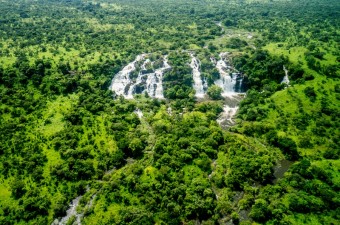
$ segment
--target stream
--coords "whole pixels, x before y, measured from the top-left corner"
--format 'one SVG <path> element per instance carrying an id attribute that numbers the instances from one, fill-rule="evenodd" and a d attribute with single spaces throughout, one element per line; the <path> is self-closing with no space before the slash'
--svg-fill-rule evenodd
<path id="1" fill-rule="evenodd" d="M 53 225 L 63 225 L 67 224 L 68 220 L 72 217 L 75 216 L 76 220 L 75 221 L 76 224 L 81 224 L 81 220 L 82 214 L 79 214 L 76 210 L 77 206 L 78 207 L 80 199 L 83 197 L 81 196 L 79 196 L 73 200 L 72 201 L 69 206 L 69 208 L 66 212 L 66 216 L 62 217 L 60 220 L 60 222 L 57 218 L 52 224 Z"/>
<path id="2" fill-rule="evenodd" d="M 288 170 L 294 162 L 284 159 L 279 161 L 278 161 L 276 166 L 274 168 L 274 177 L 276 178 L 271 181 L 275 184 L 276 184 L 278 180 L 282 178 L 283 177 L 285 172 L 288 171 Z"/>
<path id="3" fill-rule="evenodd" d="M 59 220 L 57 219 L 55 219 L 51 225 L 66 225 L 71 218 L 75 217 L 75 220 L 73 224 L 80 225 L 81 225 L 81 221 L 84 215 L 84 214 L 82 211 L 81 213 L 77 212 L 77 208 L 79 205 L 80 201 L 83 196 L 79 196 L 72 200 L 72 201 L 69 206 L 68 210 L 66 211 L 66 215 Z M 91 196 L 91 198 L 84 208 L 90 208 L 93 206 L 93 202 L 96 197 L 96 193 Z M 90 190 L 88 187 L 86 192 L 87 192 Z"/>

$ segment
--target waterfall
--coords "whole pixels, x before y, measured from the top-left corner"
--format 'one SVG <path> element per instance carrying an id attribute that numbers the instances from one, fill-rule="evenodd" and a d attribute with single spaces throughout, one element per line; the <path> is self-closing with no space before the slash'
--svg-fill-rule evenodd
<path id="1" fill-rule="evenodd" d="M 236 115 L 239 108 L 236 104 L 236 106 L 230 106 L 227 104 L 226 103 L 223 107 L 223 112 L 221 113 L 220 114 L 217 120 L 216 120 L 217 122 L 222 128 L 227 129 L 227 128 L 232 126 L 236 123 L 234 119 Z"/>
<path id="2" fill-rule="evenodd" d="M 150 62 L 152 66 L 153 64 L 150 59 L 145 59 L 147 54 L 137 56 L 136 60 L 130 63 L 126 66 L 118 73 L 117 73 L 112 81 L 110 88 L 113 91 L 118 95 L 123 95 L 127 99 L 133 99 L 133 95 L 142 93 L 147 92 L 150 97 L 162 99 L 164 98 L 163 91 L 163 74 L 172 67 L 168 63 L 167 55 L 163 57 L 163 66 L 150 73 L 145 73 L 148 71 L 146 67 Z M 131 80 L 130 75 L 131 73 L 136 71 L 136 64 L 144 60 L 138 72 L 138 75 L 135 81 Z"/>
<path id="3" fill-rule="evenodd" d="M 155 98 L 162 99 L 164 98 L 163 89 L 163 82 L 162 84 L 163 79 L 163 75 L 165 71 L 171 68 L 171 67 L 168 63 L 167 55 L 166 57 L 165 55 L 163 62 L 163 67 L 160 68 L 155 70 L 155 72 L 153 73 L 148 74 L 148 76 L 146 82 L 146 90 L 149 96 Z"/>
<path id="4" fill-rule="evenodd" d="M 210 62 L 211 60 L 212 64 L 216 65 L 217 63 L 216 59 L 214 57 L 210 57 Z"/>
<path id="5" fill-rule="evenodd" d="M 171 68 L 168 62 L 167 56 L 163 56 L 162 61 L 162 66 L 157 69 L 153 69 L 147 68 L 147 65 L 151 64 L 151 68 L 156 64 L 149 59 L 148 54 L 142 54 L 137 56 L 135 60 L 127 65 L 121 71 L 116 74 L 111 83 L 110 90 L 114 91 L 117 95 L 121 95 L 128 99 L 133 99 L 134 94 L 148 93 L 149 96 L 153 98 L 164 99 L 163 86 L 163 76 L 165 72 Z M 230 65 L 228 61 L 228 53 L 222 53 L 218 56 L 221 58 L 217 61 L 214 57 L 210 58 L 211 62 L 215 65 L 220 74 L 220 78 L 214 83 L 223 89 L 222 96 L 227 97 L 234 97 L 243 91 L 243 76 L 239 73 L 233 71 L 235 71 Z M 195 57 L 193 53 L 190 53 L 191 59 L 190 66 L 192 70 L 193 80 L 194 82 L 193 87 L 196 92 L 195 96 L 198 98 L 204 98 L 205 92 L 208 88 L 208 83 L 206 79 L 202 79 L 200 68 L 200 61 Z M 131 78 L 132 73 L 139 75 L 134 79 Z"/>
<path id="6" fill-rule="evenodd" d="M 232 97 L 242 92 L 242 86 L 243 78 L 241 74 L 239 73 L 232 73 L 233 68 L 229 65 L 227 63 L 227 54 L 229 53 L 222 53 L 219 55 L 220 59 L 216 62 L 216 67 L 220 74 L 220 79 L 216 80 L 215 83 L 218 86 L 222 88 L 223 92 L 222 91 L 222 96 L 227 97 Z"/>
<path id="7" fill-rule="evenodd" d="M 149 59 L 146 59 L 141 66 L 141 69 L 139 73 L 138 72 L 138 77 L 136 78 L 136 82 L 129 87 L 128 93 L 125 97 L 128 99 L 133 99 L 133 95 L 136 91 L 137 86 L 143 83 L 145 75 L 143 75 L 143 71 L 144 71 L 148 70 L 146 68 L 147 63 L 151 62 L 150 61 Z"/>
<path id="8" fill-rule="evenodd" d="M 289 82 L 288 71 L 284 65 L 283 68 L 283 69 L 285 73 L 285 75 L 282 81 L 281 80 L 281 85 L 283 83 L 287 85 L 289 85 L 290 81 Z"/>
<path id="9" fill-rule="evenodd" d="M 122 95 L 126 97 L 128 96 L 128 92 L 127 88 L 131 85 L 132 81 L 130 78 L 130 73 L 134 72 L 136 69 L 136 65 L 137 63 L 145 58 L 146 54 L 141 54 L 143 55 L 138 55 L 134 61 L 130 63 L 126 66 L 117 74 L 115 76 L 112 81 L 109 89 L 113 91 L 118 95 Z"/>
<path id="10" fill-rule="evenodd" d="M 220 53 L 219 56 L 220 59 L 216 62 L 216 59 L 213 57 L 210 58 L 211 62 L 215 65 L 220 74 L 220 78 L 214 82 L 217 86 L 221 87 L 223 91 L 221 96 L 225 97 L 225 103 L 223 108 L 223 112 L 222 112 L 217 120 L 221 127 L 226 128 L 231 126 L 235 124 L 234 118 L 238 110 L 238 105 L 243 97 L 242 93 L 244 92 L 243 87 L 243 76 L 239 73 L 232 67 L 228 61 L 228 53 Z"/>
<path id="11" fill-rule="evenodd" d="M 204 98 L 205 93 L 204 91 L 204 87 L 208 87 L 207 86 L 206 82 L 202 80 L 201 76 L 200 67 L 200 63 L 198 59 L 191 53 L 190 54 L 190 55 L 192 59 L 190 65 L 190 66 L 192 69 L 194 83 L 193 87 L 196 92 L 195 96 L 198 98 Z"/>

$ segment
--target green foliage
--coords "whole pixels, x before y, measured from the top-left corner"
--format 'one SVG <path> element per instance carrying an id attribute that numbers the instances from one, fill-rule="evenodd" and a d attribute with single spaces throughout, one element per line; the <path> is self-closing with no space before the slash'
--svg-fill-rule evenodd
<path id="1" fill-rule="evenodd" d="M 231 220 L 235 224 L 248 224 L 255 222 L 273 224 L 336 224 L 339 220 L 340 197 L 339 156 L 339 62 L 337 1 L 205 1 L 164 0 L 118 1 L 29 1 L 1 1 L 0 80 L 0 224 L 50 224 L 56 219 L 64 216 L 73 198 L 82 195 L 79 211 L 83 213 L 82 224 L 225 224 Z M 167 100 L 152 100 L 145 94 L 136 96 L 135 100 L 115 99 L 108 89 L 112 77 L 138 55 L 151 52 L 155 64 L 146 66 L 148 71 L 160 67 L 159 55 L 167 55 L 172 68 L 163 75 L 164 94 Z M 226 51 L 231 52 L 232 66 L 245 76 L 244 83 L 248 91 L 239 106 L 237 126 L 225 131 L 215 122 L 222 110 L 224 101 L 212 101 L 221 99 L 221 90 L 214 83 L 220 76 L 210 58 Z M 192 74 L 188 50 L 194 51 L 201 62 L 202 77 L 209 83 L 208 95 L 213 99 L 195 103 Z M 277 162 L 284 158 L 294 161 L 294 165 L 283 175 L 274 179 Z M 288 87 L 280 83 L 285 73 L 282 66 L 287 67 L 290 83 Z M 135 112 L 136 108 L 142 110 L 144 116 L 139 118 Z M 67 224 L 75 222 L 74 215 Z M 130 74 L 135 79 L 137 74 Z"/>
<path id="2" fill-rule="evenodd" d="M 22 180 L 18 179 L 16 179 L 11 185 L 11 193 L 15 199 L 18 199 L 22 197 L 26 192 L 25 188 L 25 184 Z"/>
<path id="3" fill-rule="evenodd" d="M 209 87 L 207 91 L 208 96 L 212 99 L 215 100 L 221 99 L 222 97 L 221 95 L 223 91 L 222 88 L 216 85 L 213 85 Z"/>
<path id="4" fill-rule="evenodd" d="M 297 151 L 297 147 L 295 142 L 290 138 L 284 137 L 279 137 L 276 143 L 277 147 L 278 147 L 282 150 L 284 154 L 286 154 L 288 159 L 292 160 L 296 160 L 299 156 Z"/>
<path id="5" fill-rule="evenodd" d="M 165 97 L 172 99 L 190 99 L 189 96 L 193 90 L 192 85 L 192 76 L 190 68 L 187 64 L 189 60 L 189 57 L 187 53 L 172 52 L 169 56 L 169 60 L 174 68 L 164 75 Z"/>
<path id="6" fill-rule="evenodd" d="M 236 68 L 241 71 L 247 75 L 247 84 L 248 88 L 254 88 L 258 90 L 266 86 L 271 86 L 272 92 L 277 90 L 278 83 L 281 81 L 285 74 L 284 75 L 283 65 L 287 64 L 288 60 L 281 56 L 282 57 L 271 56 L 267 51 L 261 50 L 256 50 L 250 55 L 244 55 L 234 58 L 233 62 Z"/>
<path id="7" fill-rule="evenodd" d="M 304 91 L 305 94 L 313 103 L 316 99 L 316 95 L 315 91 L 313 87 L 306 87 Z"/>
<path id="8" fill-rule="evenodd" d="M 268 204 L 265 200 L 261 199 L 257 199 L 252 207 L 251 211 L 249 215 L 252 218 L 256 221 L 262 222 L 266 220 L 269 216 Z"/>
<path id="9" fill-rule="evenodd" d="M 238 38 L 231 38 L 227 44 L 227 46 L 231 48 L 236 49 L 243 47 L 247 45 L 247 42 Z"/>

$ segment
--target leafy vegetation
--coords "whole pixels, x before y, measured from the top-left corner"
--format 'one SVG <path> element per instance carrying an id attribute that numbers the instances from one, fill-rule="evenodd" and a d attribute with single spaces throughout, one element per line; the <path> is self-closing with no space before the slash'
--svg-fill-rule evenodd
<path id="1" fill-rule="evenodd" d="M 3 0 L 0 5 L 0 142 L 0 224 L 49 224 L 65 215 L 71 201 L 82 195 L 77 211 L 82 214 L 82 224 L 223 224 L 227 223 L 242 224 L 337 224 L 340 219 L 340 148 L 339 18 L 340 6 L 337 0 L 256 1 L 244 0 L 219 1 L 199 0 L 98 0 L 94 1 L 80 0 Z M 167 55 L 172 69 L 164 73 L 163 82 L 165 100 L 152 99 L 143 93 L 130 100 L 114 95 L 108 88 L 114 75 L 141 53 L 152 53 L 156 60 L 161 55 Z M 245 76 L 244 81 L 248 91 L 239 106 L 236 125 L 224 131 L 216 121 L 223 108 L 224 101 L 219 88 L 213 84 L 219 75 L 210 58 L 218 59 L 218 53 L 229 51 L 232 65 Z M 201 64 L 202 78 L 207 79 L 209 100 L 196 101 L 188 51 L 194 51 Z M 288 70 L 290 85 L 280 84 L 285 74 L 284 67 Z M 283 167 L 284 160 L 290 160 L 289 166 Z M 67 224 L 77 221 L 74 215 Z"/>

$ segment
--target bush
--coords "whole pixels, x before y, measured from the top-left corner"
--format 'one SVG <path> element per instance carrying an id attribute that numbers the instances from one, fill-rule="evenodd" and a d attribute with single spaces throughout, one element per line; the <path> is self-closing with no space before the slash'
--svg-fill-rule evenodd
<path id="1" fill-rule="evenodd" d="M 221 95 L 223 90 L 222 89 L 222 88 L 216 85 L 213 85 L 209 87 L 207 93 L 210 98 L 214 100 L 217 100 L 222 98 L 222 96 Z"/>
<path id="2" fill-rule="evenodd" d="M 21 198 L 21 197 L 26 193 L 25 184 L 21 179 L 17 178 L 11 183 L 11 193 L 14 198 L 17 199 Z"/>
<path id="3" fill-rule="evenodd" d="M 323 155 L 325 157 L 323 158 L 330 159 L 339 159 L 340 157 L 340 149 L 338 148 L 330 148 L 326 150 Z"/>
<path id="4" fill-rule="evenodd" d="M 256 201 L 255 199 L 255 204 L 253 205 L 251 210 L 249 214 L 249 216 L 255 220 L 255 221 L 262 222 L 266 220 L 268 220 L 269 215 L 270 211 L 268 209 L 268 203 L 263 199 L 257 199 Z"/>
<path id="5" fill-rule="evenodd" d="M 306 87 L 304 90 L 305 95 L 310 99 L 310 101 L 314 102 L 316 99 L 316 94 L 314 88 L 315 87 Z"/>
<path id="6" fill-rule="evenodd" d="M 295 141 L 290 138 L 286 137 L 279 137 L 276 143 L 276 146 L 280 148 L 290 161 L 291 160 L 295 160 L 299 158 L 299 155 L 297 150 L 297 146 L 295 142 Z"/>
<path id="7" fill-rule="evenodd" d="M 240 48 L 246 46 L 247 46 L 247 42 L 238 38 L 231 38 L 228 43 L 227 46 L 234 49 Z"/>

